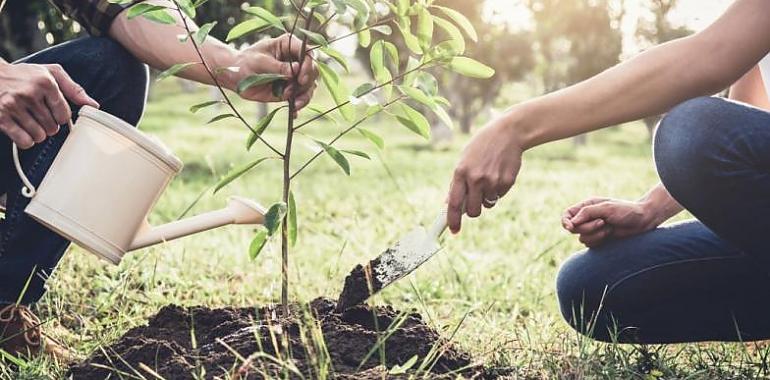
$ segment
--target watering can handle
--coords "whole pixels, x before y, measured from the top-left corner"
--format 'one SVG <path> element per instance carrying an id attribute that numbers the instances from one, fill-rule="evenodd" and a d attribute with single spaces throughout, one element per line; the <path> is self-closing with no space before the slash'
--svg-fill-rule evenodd
<path id="1" fill-rule="evenodd" d="M 24 173 L 19 156 L 19 149 L 15 142 L 12 145 L 12 154 L 16 170 L 24 186 L 21 190 L 22 195 L 27 198 L 32 198 L 36 195 L 37 191 L 36 187 L 32 184 L 28 177 Z M 71 121 L 67 121 L 71 131 L 73 125 Z"/>

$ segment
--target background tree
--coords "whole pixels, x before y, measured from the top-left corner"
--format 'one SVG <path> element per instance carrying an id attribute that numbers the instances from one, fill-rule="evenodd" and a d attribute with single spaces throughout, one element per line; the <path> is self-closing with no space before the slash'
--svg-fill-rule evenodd
<path id="1" fill-rule="evenodd" d="M 525 2 L 532 14 L 535 24 L 534 34 L 539 61 L 537 71 L 541 78 L 544 91 L 549 93 L 585 80 L 617 64 L 622 52 L 622 37 L 621 22 L 624 15 L 623 3 L 613 3 L 608 0 L 526 0 Z M 574 139 L 577 144 L 585 144 L 585 136 L 580 136 Z"/>
<path id="2" fill-rule="evenodd" d="M 669 18 L 670 13 L 676 6 L 679 0 L 646 0 L 652 18 L 640 20 L 637 30 L 637 38 L 640 44 L 648 46 L 653 46 L 690 35 L 693 31 L 684 26 L 679 26 L 673 25 Z M 651 136 L 653 135 L 654 129 L 661 117 L 657 116 L 648 117 L 643 120 Z"/>

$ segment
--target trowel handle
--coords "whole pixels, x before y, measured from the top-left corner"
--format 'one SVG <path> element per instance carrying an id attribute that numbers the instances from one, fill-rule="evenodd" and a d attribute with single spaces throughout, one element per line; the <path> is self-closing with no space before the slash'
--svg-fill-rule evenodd
<path id="1" fill-rule="evenodd" d="M 15 168 L 24 186 L 22 187 L 21 192 L 24 197 L 29 198 L 33 198 L 37 192 L 36 188 L 25 174 L 21 165 L 19 154 L 19 149 L 16 143 L 12 143 L 12 155 L 14 163 Z M 71 120 L 67 122 L 71 130 L 73 125 Z"/>
<path id="2" fill-rule="evenodd" d="M 446 209 L 443 209 L 438 215 L 429 231 L 428 230 L 429 235 L 437 239 L 441 236 L 448 226 L 447 216 L 448 214 Z"/>

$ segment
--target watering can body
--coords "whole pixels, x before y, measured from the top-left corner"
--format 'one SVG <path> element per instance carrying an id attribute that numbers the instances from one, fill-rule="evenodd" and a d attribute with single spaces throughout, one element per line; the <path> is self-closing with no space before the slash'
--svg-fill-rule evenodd
<path id="1" fill-rule="evenodd" d="M 164 145 L 116 117 L 90 107 L 83 107 L 63 146 L 38 189 L 31 188 L 17 160 L 17 168 L 27 186 L 23 193 L 32 199 L 24 211 L 45 226 L 100 257 L 117 265 L 127 252 L 195 233 L 229 224 L 260 224 L 264 222 L 264 209 L 254 202 L 241 198 L 232 198 L 227 208 L 157 227 L 150 226 L 147 217 L 169 183 L 182 169 L 182 162 Z"/>

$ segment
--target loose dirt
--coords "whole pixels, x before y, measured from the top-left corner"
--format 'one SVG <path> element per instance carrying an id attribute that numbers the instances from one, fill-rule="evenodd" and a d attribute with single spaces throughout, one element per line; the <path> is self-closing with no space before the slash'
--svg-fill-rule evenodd
<path id="1" fill-rule="evenodd" d="M 141 378 L 190 379 L 197 373 L 208 379 L 263 379 L 267 378 L 312 379 L 320 378 L 319 370 L 331 373 L 331 379 L 407 379 L 407 375 L 393 373 L 393 368 L 415 361 L 409 372 L 420 371 L 420 378 L 453 379 L 460 373 L 466 378 L 493 378 L 490 373 L 473 364 L 471 357 L 426 324 L 418 313 L 400 313 L 390 307 L 357 306 L 338 313 L 335 301 L 320 298 L 306 305 L 294 305 L 290 318 L 279 317 L 275 307 L 210 309 L 203 307 L 166 306 L 144 326 L 133 328 L 114 344 L 96 351 L 87 360 L 70 368 L 70 375 L 75 379 L 105 379 L 111 374 L 111 378 Z"/>

